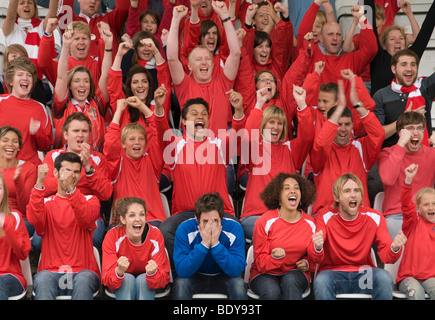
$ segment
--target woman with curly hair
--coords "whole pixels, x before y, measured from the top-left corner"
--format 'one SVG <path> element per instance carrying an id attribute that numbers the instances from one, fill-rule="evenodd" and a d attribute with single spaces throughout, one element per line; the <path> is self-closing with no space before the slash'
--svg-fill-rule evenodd
<path id="1" fill-rule="evenodd" d="M 280 173 L 273 178 L 260 195 L 261 198 L 270 211 L 262 215 L 256 222 L 253 235 L 254 259 L 251 268 L 249 287 L 262 299 L 271 300 L 281 299 L 286 300 L 302 300 L 302 294 L 309 288 L 310 280 L 310 271 L 314 271 L 315 265 L 323 260 L 323 239 L 322 232 L 316 232 L 314 218 L 305 213 L 309 206 L 314 201 L 316 192 L 313 184 L 302 176 L 298 174 Z"/>

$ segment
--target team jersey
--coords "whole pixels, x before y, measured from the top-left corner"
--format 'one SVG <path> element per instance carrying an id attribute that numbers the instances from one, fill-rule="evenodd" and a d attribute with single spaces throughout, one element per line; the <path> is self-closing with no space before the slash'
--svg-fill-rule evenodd
<path id="1" fill-rule="evenodd" d="M 398 252 L 393 252 L 391 246 L 393 242 L 389 234 L 385 219 L 381 213 L 373 209 L 360 206 L 357 216 L 354 220 L 344 220 L 338 211 L 338 207 L 326 207 L 317 213 L 315 217 L 316 224 L 318 231 L 322 230 L 324 239 L 324 260 L 320 263 L 318 271 L 331 270 L 346 272 L 358 272 L 363 269 L 369 267 L 375 267 L 371 257 L 371 252 L 372 244 L 376 244 L 378 255 L 383 263 L 395 263 L 401 254 L 401 248 Z"/>
<path id="2" fill-rule="evenodd" d="M 48 151 L 51 147 L 53 143 L 53 129 L 50 118 L 44 105 L 32 99 L 20 99 L 11 94 L 0 96 L 0 126 L 11 126 L 21 131 L 22 137 L 22 147 L 17 156 L 18 159 L 31 162 L 38 166 L 41 162 L 38 155 L 38 151 Z M 29 131 L 29 126 L 32 119 L 40 122 L 40 127 L 33 136 Z"/>
<path id="3" fill-rule="evenodd" d="M 310 272 L 314 272 L 317 263 L 320 263 L 323 258 L 323 250 L 318 252 L 315 248 L 312 239 L 313 234 L 317 232 L 314 218 L 302 212 L 300 219 L 295 222 L 289 222 L 281 218 L 278 208 L 263 214 L 256 222 L 253 235 L 254 253 L 254 260 L 251 266 L 250 277 L 249 282 L 260 274 L 281 275 L 291 270 L 297 270 L 296 263 L 303 259 L 309 263 L 309 268 L 305 275 L 310 282 Z M 274 248 L 281 248 L 285 250 L 285 256 L 281 258 L 274 258 L 271 253 Z"/>
<path id="4" fill-rule="evenodd" d="M 43 189 L 33 188 L 27 210 L 28 221 L 34 226 L 37 234 L 42 237 L 41 253 L 38 271 L 47 270 L 52 272 L 69 273 L 76 273 L 86 269 L 93 272 L 100 278 L 100 273 L 98 265 L 93 252 L 93 233 L 97 226 L 96 221 L 100 216 L 100 203 L 96 197 L 91 195 L 83 195 L 77 187 L 73 193 L 69 194 L 65 197 L 58 194 L 45 198 Z"/>
<path id="5" fill-rule="evenodd" d="M 145 228 L 148 229 L 146 237 L 141 245 L 136 245 L 131 242 L 126 234 L 126 230 L 124 226 L 120 226 L 110 229 L 107 233 L 103 242 L 102 248 L 103 252 L 102 257 L 102 278 L 103 284 L 112 290 L 119 289 L 123 281 L 124 277 L 119 277 L 116 272 L 118 259 L 123 256 L 128 258 L 129 266 L 125 272 L 136 276 L 145 273 L 145 268 L 149 260 L 154 260 L 158 266 L 157 271 L 151 275 L 146 275 L 147 284 L 152 289 L 164 288 L 169 283 L 170 277 L 170 266 L 167 254 L 166 254 L 163 236 L 159 229 L 148 224 Z"/>
<path id="6" fill-rule="evenodd" d="M 79 181 L 77 187 L 83 194 L 90 195 L 94 195 L 101 201 L 106 201 L 111 197 L 113 189 L 111 182 L 108 178 L 107 165 L 107 161 L 104 155 L 99 152 L 91 150 L 89 160 L 90 165 L 95 169 L 94 173 L 87 175 L 83 166 L 82 168 Z M 48 165 L 49 170 L 44 182 L 45 192 L 45 196 L 56 194 L 58 187 L 58 181 L 53 172 L 55 159 L 61 154 L 67 152 L 67 145 L 62 148 L 49 151 L 44 158 L 43 163 Z"/>
<path id="7" fill-rule="evenodd" d="M 23 286 L 23 292 L 28 284 L 27 283 L 24 277 L 19 260 L 25 260 L 29 253 L 31 246 L 28 232 L 20 213 L 16 211 L 12 211 L 11 214 L 6 214 L 2 230 L 4 235 L 0 237 L 0 275 L 10 274 L 17 278 Z"/>

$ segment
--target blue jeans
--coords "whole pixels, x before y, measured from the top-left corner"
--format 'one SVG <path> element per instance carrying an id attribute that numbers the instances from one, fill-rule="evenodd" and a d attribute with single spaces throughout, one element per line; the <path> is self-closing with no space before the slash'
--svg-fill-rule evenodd
<path id="1" fill-rule="evenodd" d="M 87 270 L 83 270 L 77 273 L 60 273 L 43 270 L 35 274 L 34 284 L 35 296 L 35 300 L 55 300 L 57 296 L 64 295 L 70 295 L 72 300 L 93 300 L 93 295 L 99 288 L 100 284 L 100 280 L 94 272 Z"/>
<path id="2" fill-rule="evenodd" d="M 430 300 L 435 300 L 435 278 L 431 278 L 421 281 L 411 277 L 408 277 L 399 282 L 399 289 L 401 292 L 406 294 L 407 299 L 412 300 L 425 300 L 425 293 L 429 294 Z"/>
<path id="3" fill-rule="evenodd" d="M 230 277 L 223 273 L 213 276 L 196 273 L 191 278 L 186 278 L 176 277 L 173 286 L 173 300 L 191 300 L 193 295 L 197 293 L 219 293 L 228 295 L 229 300 L 248 300 L 246 285 L 241 277 Z"/>
<path id="4" fill-rule="evenodd" d="M 335 300 L 337 294 L 350 293 L 357 293 L 372 294 L 372 300 L 392 300 L 392 294 L 394 287 L 393 279 L 390 273 L 384 269 L 376 268 L 369 268 L 358 272 L 344 272 L 328 270 L 321 271 L 316 277 L 314 281 L 314 296 L 316 300 Z"/>
<path id="5" fill-rule="evenodd" d="M 245 238 L 248 239 L 252 240 L 254 227 L 257 220 L 257 219 L 261 217 L 261 215 L 254 215 L 252 216 L 248 216 L 244 217 L 240 220 L 240 224 L 242 225 L 244 232 Z"/>
<path id="6" fill-rule="evenodd" d="M 116 300 L 154 300 L 155 290 L 149 288 L 147 282 L 145 273 L 141 274 L 136 277 L 133 275 L 125 272 L 123 281 L 121 287 L 114 291 L 116 296 Z"/>
<path id="7" fill-rule="evenodd" d="M 307 289 L 309 284 L 305 274 L 298 270 L 291 270 L 282 275 L 260 274 L 253 279 L 250 284 L 250 288 L 259 296 L 261 300 L 302 300 L 302 295 Z"/>
<path id="8" fill-rule="evenodd" d="M 16 296 L 22 294 L 25 290 L 22 285 L 20 281 L 14 276 L 10 274 L 3 274 L 5 275 L 0 275 L 0 300 L 8 300 L 9 297 Z"/>
<path id="9" fill-rule="evenodd" d="M 393 240 L 402 228 L 403 221 L 403 217 L 402 213 L 397 213 L 399 214 L 392 214 L 385 217 L 385 218 L 387 225 L 388 231 L 390 235 Z"/>

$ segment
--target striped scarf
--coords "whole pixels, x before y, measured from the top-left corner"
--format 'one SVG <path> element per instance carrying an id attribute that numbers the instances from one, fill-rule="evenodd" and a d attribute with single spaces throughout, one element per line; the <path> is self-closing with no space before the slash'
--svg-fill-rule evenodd
<path id="1" fill-rule="evenodd" d="M 412 101 L 412 106 L 411 110 L 414 110 L 426 104 L 425 98 L 422 95 L 420 90 L 421 84 L 423 77 L 419 77 L 421 78 L 417 78 L 413 85 L 409 86 L 410 87 L 403 86 L 397 83 L 395 79 L 392 80 L 391 85 L 391 89 L 395 92 L 401 94 L 408 95 L 407 102 L 405 109 L 406 110 Z M 422 144 L 427 145 L 425 146 L 430 146 L 428 141 L 429 137 L 427 127 L 424 132 L 424 136 Z"/>

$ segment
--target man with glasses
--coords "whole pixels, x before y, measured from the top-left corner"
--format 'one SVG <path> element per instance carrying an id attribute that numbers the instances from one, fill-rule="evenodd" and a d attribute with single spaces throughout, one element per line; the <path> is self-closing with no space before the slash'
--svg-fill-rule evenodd
<path id="1" fill-rule="evenodd" d="M 435 179 L 435 148 L 427 146 L 423 144 L 425 137 L 424 133 L 426 120 L 425 116 L 418 112 L 410 111 L 401 114 L 396 121 L 396 130 L 399 138 L 397 144 L 381 150 L 378 159 L 379 174 L 382 181 L 385 194 L 383 205 L 383 213 L 386 218 L 390 236 L 394 238 L 397 233 L 401 230 L 402 224 L 401 201 L 401 186 L 405 178 L 405 168 L 412 164 L 418 165 L 418 172 L 415 177 L 412 184 L 412 191 L 414 196 L 418 190 L 424 187 L 434 187 Z M 428 142 L 433 145 L 435 144 L 435 134 L 432 134 Z"/>

